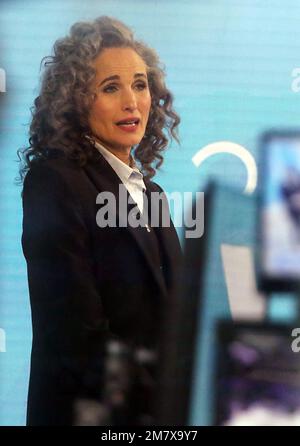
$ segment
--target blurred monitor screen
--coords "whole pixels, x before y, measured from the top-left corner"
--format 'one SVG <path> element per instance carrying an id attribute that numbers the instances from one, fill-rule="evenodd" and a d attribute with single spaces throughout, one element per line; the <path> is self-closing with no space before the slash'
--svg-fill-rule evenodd
<path id="1" fill-rule="evenodd" d="M 296 337 L 292 337 L 292 328 L 285 325 L 269 325 L 240 323 L 236 324 L 224 322 L 219 325 L 218 334 L 216 382 L 215 389 L 215 424 L 231 426 L 300 426 L 300 356 L 297 352 L 299 342 Z"/>
<path id="2" fill-rule="evenodd" d="M 261 270 L 260 272 L 262 288 L 277 291 L 284 289 L 290 290 L 298 284 L 300 273 L 300 132 L 291 131 L 279 132 L 265 133 L 261 140 L 261 147 L 262 159 L 260 171 L 260 186 L 261 190 L 259 211 L 260 215 L 260 231 L 259 238 L 260 258 L 259 262 Z"/>

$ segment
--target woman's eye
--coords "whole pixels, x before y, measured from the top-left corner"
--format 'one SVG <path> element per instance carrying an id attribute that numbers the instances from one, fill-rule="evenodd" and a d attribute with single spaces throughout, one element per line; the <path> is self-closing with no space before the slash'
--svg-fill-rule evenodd
<path id="1" fill-rule="evenodd" d="M 117 87 L 114 85 L 109 85 L 103 88 L 103 92 L 107 93 L 111 93 L 117 90 Z"/>
<path id="2" fill-rule="evenodd" d="M 118 90 L 118 87 L 115 85 L 108 85 L 104 87 L 102 91 L 105 93 L 113 93 Z M 147 88 L 147 84 L 143 82 L 140 82 L 136 84 L 133 87 L 139 91 L 141 91 Z"/>
<path id="3" fill-rule="evenodd" d="M 145 83 L 137 83 L 135 87 L 139 90 L 142 90 L 148 87 L 147 86 Z"/>

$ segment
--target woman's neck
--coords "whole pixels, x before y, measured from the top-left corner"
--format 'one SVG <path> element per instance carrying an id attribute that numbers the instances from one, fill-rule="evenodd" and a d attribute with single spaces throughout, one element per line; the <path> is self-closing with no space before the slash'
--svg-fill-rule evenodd
<path id="1" fill-rule="evenodd" d="M 95 138 L 96 141 L 103 146 L 103 147 L 114 155 L 127 165 L 131 167 L 133 163 L 133 160 L 131 154 L 131 148 L 121 150 L 123 149 L 118 150 L 114 148 L 111 148 L 109 147 L 97 138 Z"/>

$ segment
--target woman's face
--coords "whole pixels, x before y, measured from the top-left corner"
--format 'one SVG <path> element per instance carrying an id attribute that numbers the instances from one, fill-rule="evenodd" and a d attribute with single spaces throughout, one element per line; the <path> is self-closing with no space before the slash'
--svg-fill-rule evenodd
<path id="1" fill-rule="evenodd" d="M 94 61 L 94 66 L 96 70 L 95 89 L 96 87 L 96 97 L 91 109 L 89 117 L 89 124 L 93 134 L 105 147 L 113 152 L 119 152 L 130 151 L 131 147 L 139 143 L 144 136 L 151 105 L 151 97 L 148 84 L 146 66 L 142 58 L 132 48 L 109 48 L 103 50 L 100 54 Z"/>

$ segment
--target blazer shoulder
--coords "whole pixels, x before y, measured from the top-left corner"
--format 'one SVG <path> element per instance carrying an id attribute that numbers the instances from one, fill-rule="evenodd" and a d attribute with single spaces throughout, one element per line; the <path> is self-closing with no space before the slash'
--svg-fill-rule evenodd
<path id="1" fill-rule="evenodd" d="M 24 179 L 38 176 L 43 174 L 44 175 L 53 175 L 55 174 L 65 177 L 69 175 L 80 175 L 82 170 L 79 166 L 70 160 L 60 157 L 62 158 L 51 158 L 37 161 L 31 165 Z"/>
<path id="2" fill-rule="evenodd" d="M 85 176 L 81 167 L 70 160 L 66 158 L 56 158 L 54 159 L 49 159 L 41 160 L 31 165 L 24 179 L 22 195 L 27 191 L 33 188 L 51 192 L 62 190 L 65 192 L 70 191 L 76 193 L 76 191 L 85 180 Z"/>

